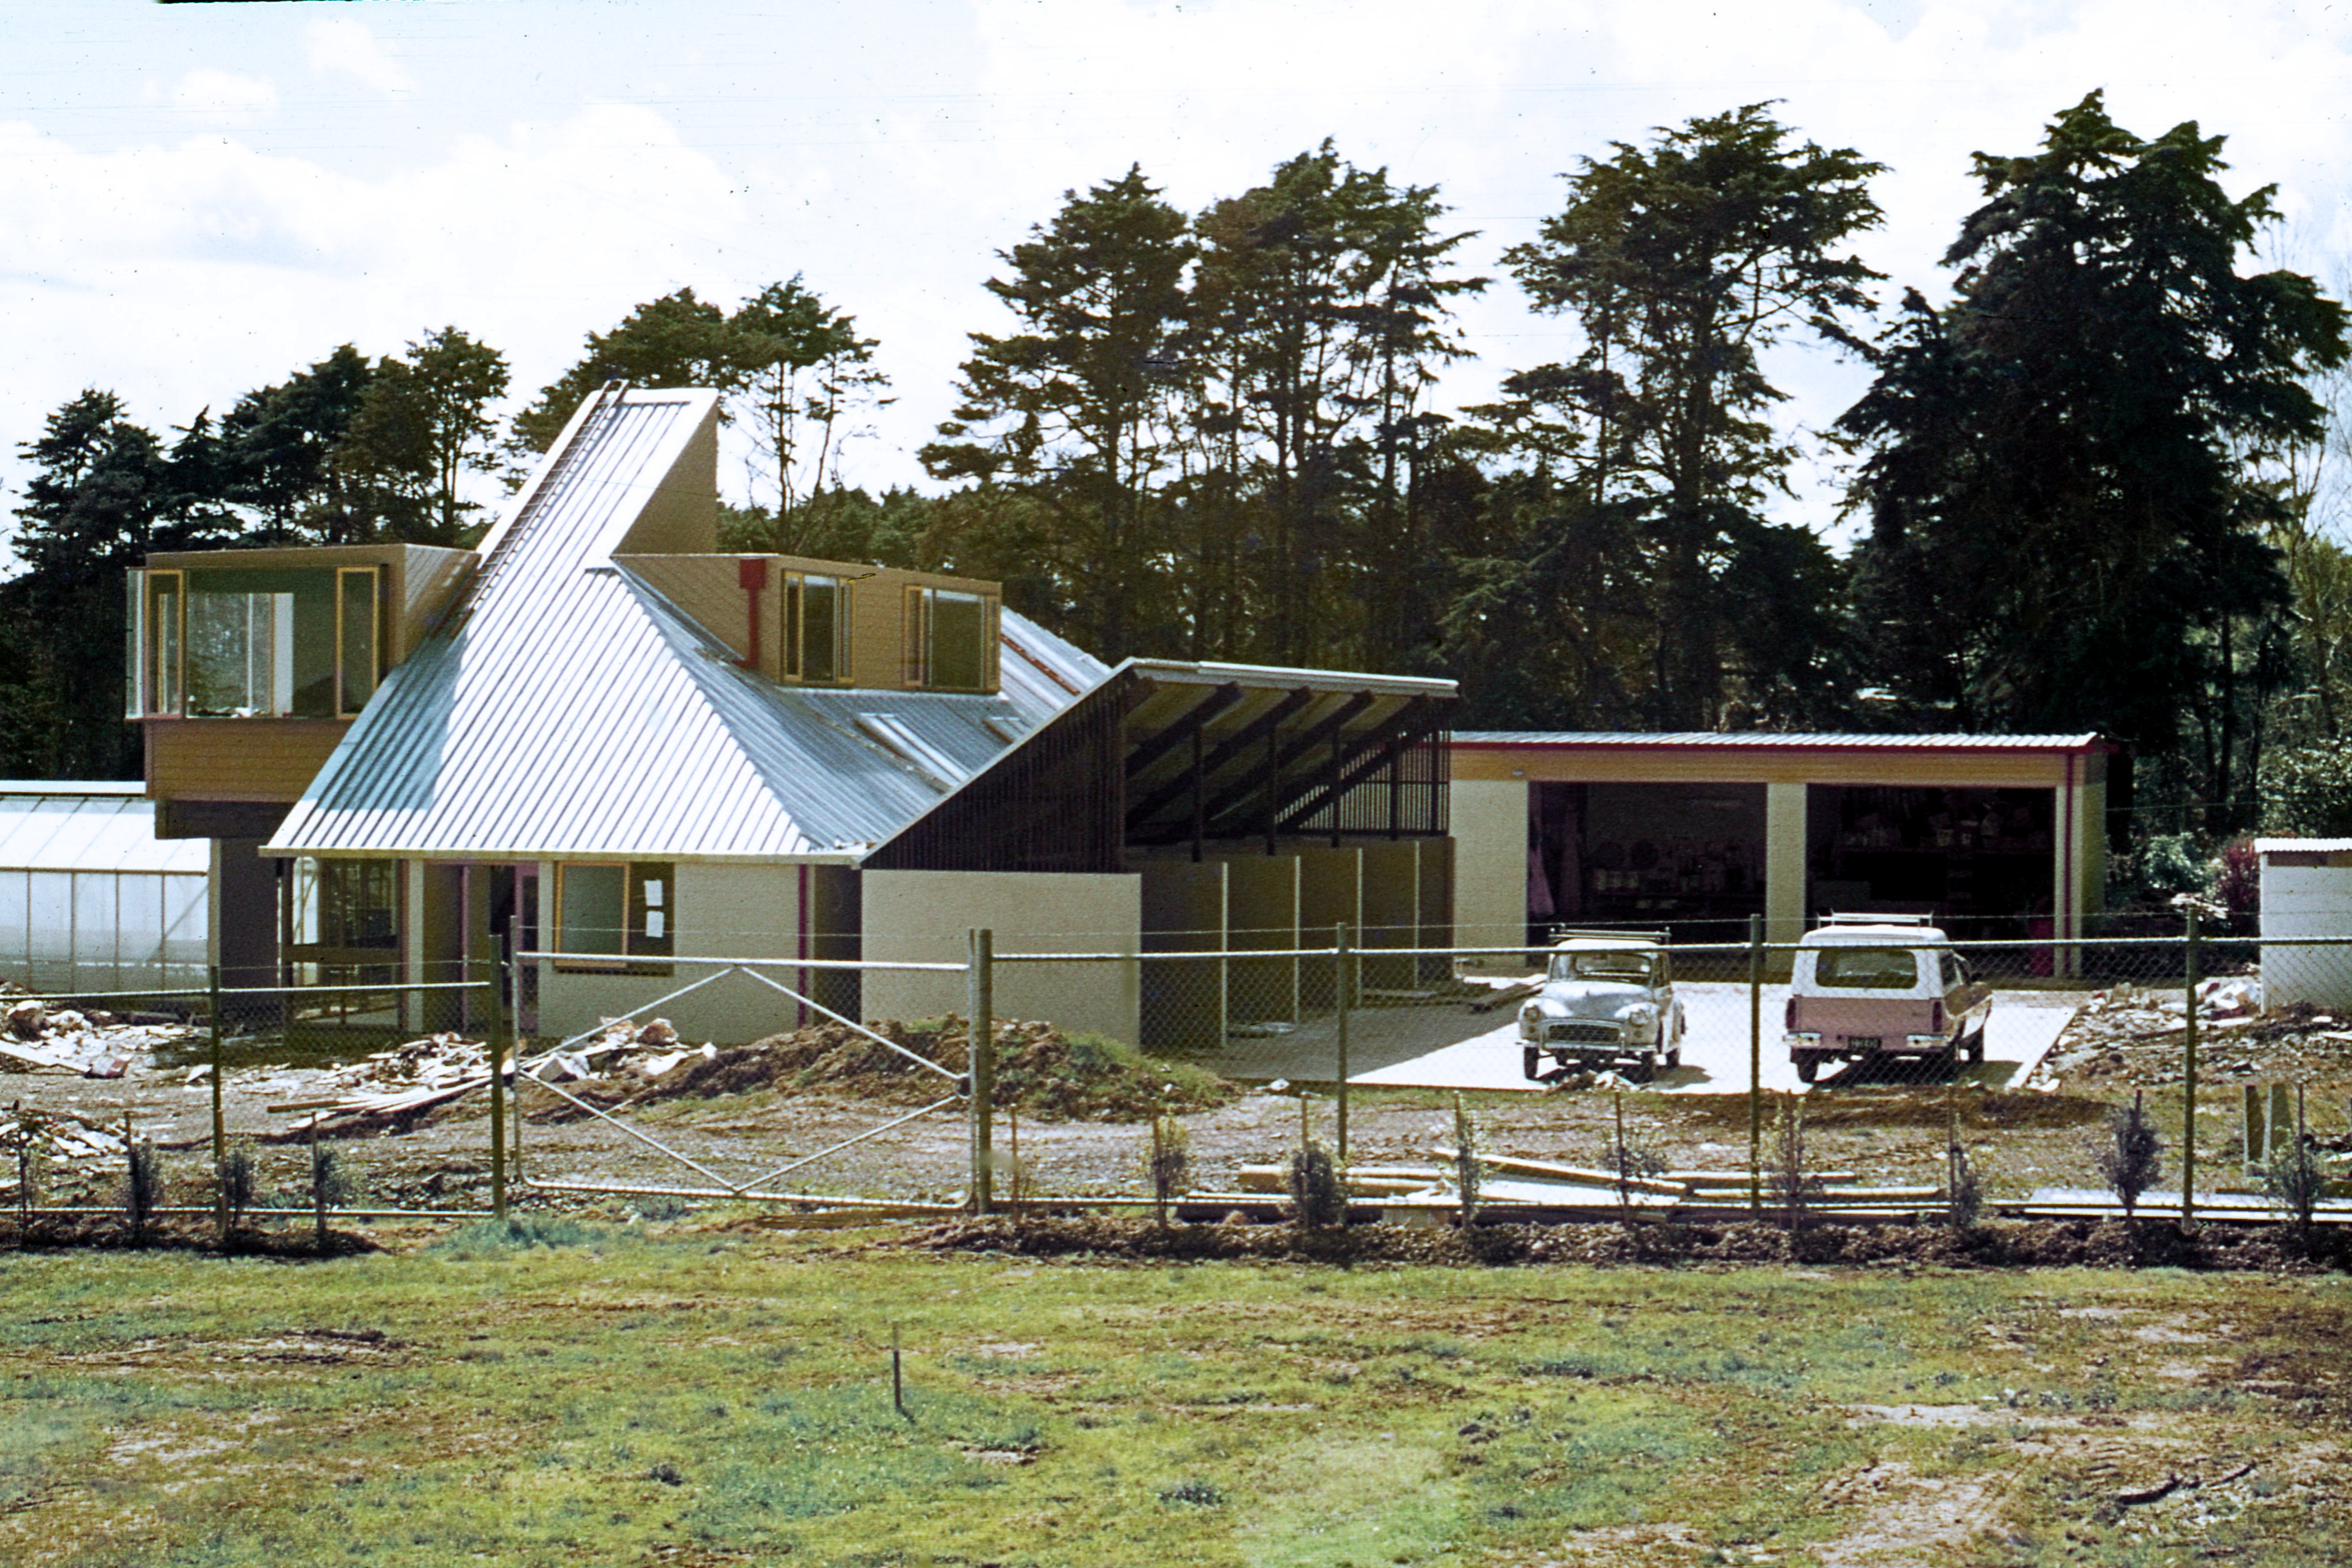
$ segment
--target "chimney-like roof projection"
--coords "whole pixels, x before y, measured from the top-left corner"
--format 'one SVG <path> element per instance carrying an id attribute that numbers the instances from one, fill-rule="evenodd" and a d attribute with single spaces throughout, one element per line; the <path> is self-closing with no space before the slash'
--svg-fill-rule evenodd
<path id="1" fill-rule="evenodd" d="M 617 554 L 715 550 L 717 395 L 706 390 L 614 390 L 589 399 L 479 550 L 473 577 L 416 653 L 394 671 L 288 816 L 264 853 L 487 859 L 586 857 L 848 861 L 912 820 L 1104 677 L 1106 667 L 1017 615 L 1003 614 L 1001 694 L 783 688 L 736 666 L 724 646 L 612 559 Z"/>
<path id="2" fill-rule="evenodd" d="M 716 553 L 717 395 L 709 391 L 614 388 L 589 398 L 478 552 L 470 576 L 411 657 L 394 669 L 262 852 L 438 859 L 627 858 L 860 863 L 971 865 L 1117 869 L 1127 846 L 1158 846 L 1193 833 L 1444 832 L 1442 731 L 1452 681 L 1131 658 L 1115 670 L 1010 609 L 1000 613 L 995 693 L 786 684 L 743 667 L 728 643 L 652 585 L 669 559 Z"/>

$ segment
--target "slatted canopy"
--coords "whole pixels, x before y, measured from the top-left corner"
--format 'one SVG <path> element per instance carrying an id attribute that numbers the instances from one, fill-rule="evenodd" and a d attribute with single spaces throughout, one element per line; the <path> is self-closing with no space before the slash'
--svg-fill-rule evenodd
<path id="1" fill-rule="evenodd" d="M 1260 840 L 1270 854 L 1282 837 L 1435 837 L 1446 833 L 1445 719 L 1456 699 L 1452 680 L 1227 664 L 1129 659 L 1091 691 L 874 852 L 864 863 L 878 868 L 1113 871 L 1124 868 L 1128 851 Z"/>

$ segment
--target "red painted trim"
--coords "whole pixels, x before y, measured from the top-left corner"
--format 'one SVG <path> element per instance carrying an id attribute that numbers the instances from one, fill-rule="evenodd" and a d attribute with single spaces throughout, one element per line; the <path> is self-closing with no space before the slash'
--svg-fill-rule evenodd
<path id="1" fill-rule="evenodd" d="M 2075 757 L 2070 753 L 2066 759 L 2066 779 L 2063 796 L 2064 817 L 2062 834 L 2060 897 L 2056 934 L 2062 942 L 2074 936 L 2073 917 L 2075 875 L 2074 861 L 2074 840 L 2075 808 Z"/>
<path id="2" fill-rule="evenodd" d="M 1594 751 L 1636 754 L 1661 752 L 1701 752 L 1725 755 L 1864 752 L 1876 754 L 1977 755 L 2012 752 L 2076 756 L 2096 753 L 2110 754 L 2120 749 L 2113 742 L 2096 741 L 2082 746 L 2032 745 L 1883 745 L 1865 742 L 1769 744 L 1754 742 L 1733 745 L 1706 742 L 1640 742 L 1549 741 L 1472 741 L 1455 738 L 1448 743 L 1455 749 L 1498 751 Z"/>
<path id="3" fill-rule="evenodd" d="M 748 602 L 748 656 L 739 662 L 741 667 L 757 671 L 761 666 L 761 595 L 767 583 L 769 563 L 763 558 L 739 558 L 739 584 L 746 591 Z"/>

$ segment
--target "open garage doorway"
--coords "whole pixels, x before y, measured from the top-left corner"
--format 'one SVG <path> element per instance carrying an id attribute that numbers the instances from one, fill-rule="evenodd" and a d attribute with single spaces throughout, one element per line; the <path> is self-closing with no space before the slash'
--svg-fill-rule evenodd
<path id="1" fill-rule="evenodd" d="M 2042 789 L 1893 787 L 1816 784 L 1808 790 L 1809 909 L 1816 917 L 1834 911 L 1929 914 L 1955 938 L 1991 940 L 2048 934 L 2055 880 L 2053 791 Z"/>
<path id="2" fill-rule="evenodd" d="M 1580 925 L 1668 928 L 1679 942 L 1745 941 L 1749 918 L 1765 910 L 1766 787 L 1759 784 L 1591 784 L 1546 782 L 1529 786 L 1528 939 L 1541 942 L 1556 927 Z"/>

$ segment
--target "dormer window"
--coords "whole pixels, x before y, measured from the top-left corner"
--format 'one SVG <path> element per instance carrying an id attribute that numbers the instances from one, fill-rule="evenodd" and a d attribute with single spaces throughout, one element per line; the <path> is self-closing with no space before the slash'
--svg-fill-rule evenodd
<path id="1" fill-rule="evenodd" d="M 381 679 L 383 644 L 380 568 L 364 566 L 315 569 L 156 569 L 131 573 L 131 684 L 126 708 L 131 717 L 350 719 L 362 710 Z"/>
<path id="2" fill-rule="evenodd" d="M 904 646 L 905 653 L 904 684 L 910 688 L 959 691 L 992 690 L 994 683 L 995 600 L 981 594 L 932 587 L 908 586 L 905 591 Z"/>
<path id="3" fill-rule="evenodd" d="M 850 629 L 853 624 L 853 584 L 837 577 L 787 572 L 783 587 L 783 675 L 808 684 L 845 684 L 854 679 Z"/>

